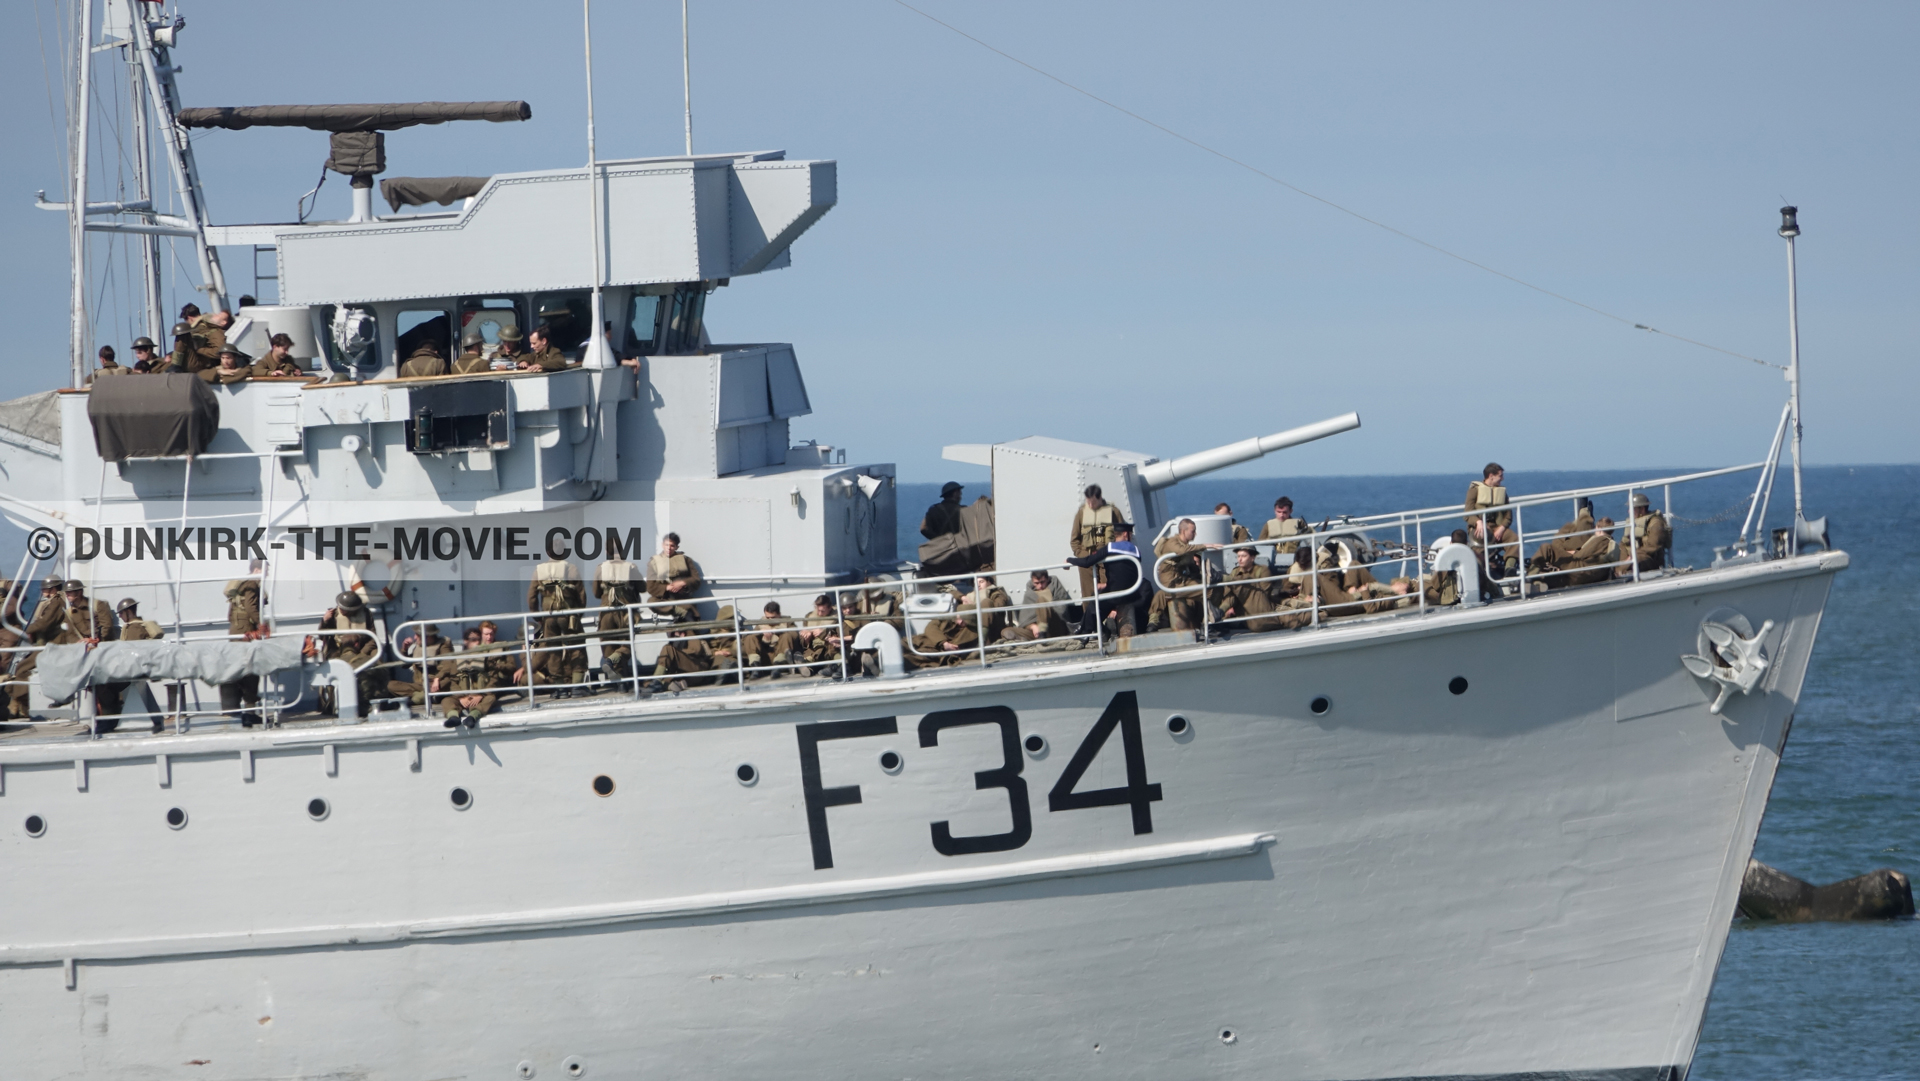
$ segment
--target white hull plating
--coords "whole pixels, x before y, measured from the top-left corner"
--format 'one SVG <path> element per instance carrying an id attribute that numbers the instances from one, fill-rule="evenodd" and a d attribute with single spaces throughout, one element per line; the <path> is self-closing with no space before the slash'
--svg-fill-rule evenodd
<path id="1" fill-rule="evenodd" d="M 462 737 L 423 722 L 0 748 L 0 1075 L 13 1078 L 868 1077 L 1378 1078 L 1543 1075 L 1654 1078 L 1686 1068 L 1833 573 L 1846 563 L 1838 553 L 1658 579 L 1530 602 L 1240 640 L 1199 650 L 1003 667 L 825 688 L 776 683 L 750 693 L 540 710 Z M 1717 716 L 1677 658 L 1694 651 L 1701 617 L 1723 605 L 1773 625 L 1768 680 Z M 1133 787 L 1138 803 L 1050 810 L 1050 795 L 1105 711 L 1136 700 L 1144 777 L 1130 781 L 1121 719 L 1072 791 Z M 933 822 L 958 839 L 1020 832 L 1003 773 L 1011 724 L 1045 748 L 1012 747 L 1032 824 L 1018 848 L 941 855 Z M 857 736 L 811 723 L 885 720 L 895 732 Z M 811 832 L 803 747 L 819 738 Z M 929 712 L 977 710 L 930 734 Z"/>

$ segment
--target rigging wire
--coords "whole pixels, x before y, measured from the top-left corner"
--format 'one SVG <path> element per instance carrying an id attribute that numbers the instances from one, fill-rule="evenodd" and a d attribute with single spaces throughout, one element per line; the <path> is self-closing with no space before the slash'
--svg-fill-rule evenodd
<path id="1" fill-rule="evenodd" d="M 1013 55 L 903 0 L 893 0 L 896 4 L 970 41 L 1063 87 L 1286 189 L 1445 256 L 1518 285 L 1630 327 L 1785 372 L 1786 366 L 1737 352 L 1640 323 L 1530 282 L 1445 248 L 1297 186 L 1279 177 L 1091 92 Z"/>
<path id="2" fill-rule="evenodd" d="M 59 136 L 60 124 L 54 108 L 54 97 L 45 41 L 45 31 L 41 21 L 38 0 L 33 0 L 34 12 L 45 81 L 50 122 L 50 134 L 55 140 L 54 154 L 56 167 L 60 169 L 63 158 Z M 66 182 L 63 181 L 63 193 L 66 189 Z"/>

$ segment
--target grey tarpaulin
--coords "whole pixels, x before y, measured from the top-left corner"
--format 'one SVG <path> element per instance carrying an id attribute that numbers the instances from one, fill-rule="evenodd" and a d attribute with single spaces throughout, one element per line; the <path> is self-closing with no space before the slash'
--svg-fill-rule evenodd
<path id="1" fill-rule="evenodd" d="M 88 411 L 99 455 L 107 461 L 119 461 L 129 457 L 161 457 L 203 453 L 219 427 L 219 401 L 208 383 L 191 374 L 171 373 L 96 380 L 89 393 Z"/>
<path id="2" fill-rule="evenodd" d="M 918 554 L 924 576 L 966 573 L 994 560 L 995 542 L 994 506 L 991 497 L 982 496 L 960 510 L 960 531 L 933 538 L 919 546 Z"/>
<path id="3" fill-rule="evenodd" d="M 263 675 L 301 666 L 302 637 L 286 637 L 247 641 L 107 641 L 89 648 L 84 643 L 48 646 L 41 652 L 38 667 L 43 689 L 54 703 L 70 699 L 81 686 L 138 680 L 198 679 L 213 684 L 231 682 L 250 675 Z"/>
<path id="4" fill-rule="evenodd" d="M 380 181 L 382 195 L 396 213 L 402 206 L 421 205 L 431 202 L 447 205 L 476 195 L 490 177 L 391 177 Z"/>
<path id="5" fill-rule="evenodd" d="M 57 391 L 48 391 L 0 403 L 0 426 L 37 440 L 57 446 L 62 442 L 61 425 Z"/>
<path id="6" fill-rule="evenodd" d="M 177 120 L 182 127 L 240 130 L 255 126 L 299 127 L 328 132 L 387 131 L 418 125 L 470 120 L 500 122 L 521 121 L 531 118 L 530 104 L 522 101 L 494 101 L 486 102 L 439 102 L 321 105 L 286 105 L 188 108 L 178 111 Z"/>

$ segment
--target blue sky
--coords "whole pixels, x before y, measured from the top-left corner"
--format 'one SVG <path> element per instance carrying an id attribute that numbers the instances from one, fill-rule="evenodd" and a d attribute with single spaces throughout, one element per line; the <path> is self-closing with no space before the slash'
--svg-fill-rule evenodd
<path id="1" fill-rule="evenodd" d="M 851 460 L 896 462 L 907 479 L 977 479 L 981 471 L 939 461 L 939 445 L 1050 434 L 1171 456 L 1357 409 L 1364 429 L 1238 469 L 1241 475 L 1470 471 L 1489 458 L 1535 470 L 1721 464 L 1761 457 L 1786 387 L 1776 371 L 1628 328 L 1445 258 L 1311 201 L 1047 81 L 889 0 L 786 4 L 693 0 L 695 150 L 775 149 L 839 161 L 840 204 L 795 246 L 793 268 L 739 281 L 713 298 L 708 320 L 722 340 L 795 342 L 817 409 L 794 433 L 849 447 Z M 913 0 L 921 8 L 1093 92 L 1304 188 L 1484 263 L 1628 318 L 1769 360 L 1786 359 L 1781 198 L 1801 206 L 1801 308 L 1808 460 L 1825 463 L 1920 461 L 1914 296 L 1920 277 L 1914 51 L 1920 11 L 1912 6 L 1026 3 Z M 531 123 L 414 129 L 389 135 L 389 175 L 479 174 L 577 163 L 585 158 L 578 5 L 562 3 L 183 0 L 182 89 L 187 105 L 524 98 L 534 105 Z M 53 387 L 65 369 L 65 219 L 30 207 L 33 190 L 60 191 L 59 141 L 35 28 L 17 18 L 0 66 L 13 152 L 0 162 L 0 225 L 11 243 L 0 276 L 16 314 L 0 397 Z M 600 0 L 595 9 L 600 151 L 606 157 L 677 153 L 681 143 L 678 3 Z M 215 221 L 285 220 L 318 174 L 327 140 L 314 132 L 210 132 L 196 143 Z M 34 0 L 58 88 L 54 0 Z M 348 189 L 336 175 L 322 193 L 322 215 L 344 215 Z M 246 288 L 243 253 L 232 252 L 229 279 Z"/>

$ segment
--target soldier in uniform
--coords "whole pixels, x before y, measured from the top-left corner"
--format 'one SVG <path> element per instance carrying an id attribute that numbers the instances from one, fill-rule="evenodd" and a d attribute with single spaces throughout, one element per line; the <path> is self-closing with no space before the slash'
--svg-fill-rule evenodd
<path id="1" fill-rule="evenodd" d="M 442 725 L 449 728 L 478 727 L 479 719 L 497 708 L 499 696 L 495 691 L 505 683 L 513 663 L 503 644 L 496 641 L 497 627 L 492 621 L 483 621 L 478 628 L 479 641 L 470 648 L 442 662 L 434 678 L 437 685 L 432 694 L 449 693 L 441 702 L 449 715 Z"/>
<path id="2" fill-rule="evenodd" d="M 880 587 L 893 580 L 883 575 L 870 575 L 867 579 L 867 588 L 856 594 L 849 612 L 848 627 L 852 630 L 871 622 L 888 622 L 900 631 L 905 627 L 900 597 L 898 593 Z"/>
<path id="3" fill-rule="evenodd" d="M 121 600 L 115 611 L 120 624 L 119 640 L 128 642 L 150 640 L 161 640 L 164 632 L 157 622 L 139 616 L 137 600 L 130 597 Z M 163 731 L 163 721 L 149 684 L 143 681 L 128 685 L 140 698 L 149 715 L 152 733 Z M 177 713 L 181 688 L 177 685 L 170 685 L 168 714 Z"/>
<path id="4" fill-rule="evenodd" d="M 25 652 L 12 652 L 26 641 L 24 636 L 11 628 L 20 623 L 19 600 L 12 580 L 0 580 L 0 597 L 4 598 L 4 618 L 0 620 L 0 650 L 6 650 L 0 657 L 0 680 L 12 681 L 12 669 L 24 662 Z M 14 697 L 14 688 L 10 686 L 4 690 L 7 701 L 6 719 L 15 719 L 13 707 Z"/>
<path id="5" fill-rule="evenodd" d="M 983 575 L 975 578 L 973 591 L 961 598 L 955 618 L 966 625 L 974 628 L 989 643 L 1000 641 L 1011 620 L 1013 603 L 1009 594 L 991 576 Z"/>
<path id="6" fill-rule="evenodd" d="M 1671 546 L 1671 534 L 1665 516 L 1652 511 L 1646 493 L 1635 493 L 1632 498 L 1632 565 L 1620 568 L 1617 573 L 1622 577 L 1632 577 L 1636 570 L 1643 574 L 1666 567 Z M 1623 552 L 1621 558 L 1627 558 L 1629 553 Z"/>
<path id="7" fill-rule="evenodd" d="M 1073 602 L 1073 596 L 1058 577 L 1043 569 L 1031 572 L 1029 582 L 1023 593 L 1018 622 L 1004 631 L 1002 638 L 1011 641 L 1030 641 L 1047 638 L 1063 637 L 1073 633 L 1073 625 L 1081 620 L 1081 607 Z"/>
<path id="8" fill-rule="evenodd" d="M 324 613 L 318 629 L 333 631 L 368 631 L 368 634 L 335 634 L 319 639 L 319 653 L 322 660 L 340 660 L 355 668 L 379 656 L 380 648 L 377 638 L 373 637 L 370 613 L 363 598 L 356 592 L 349 590 L 338 593 L 335 606 Z M 381 688 L 373 668 L 369 667 L 358 674 L 359 715 L 364 717 L 370 712 L 372 700 Z M 322 694 L 322 712 L 332 716 L 335 711 L 333 696 L 329 687 Z"/>
<path id="9" fill-rule="evenodd" d="M 1568 585 L 1588 585 L 1609 580 L 1625 560 L 1625 554 L 1612 532 L 1616 523 L 1609 517 L 1603 517 L 1593 525 L 1592 532 L 1581 539 L 1580 546 L 1561 560 L 1561 566 L 1570 572 L 1564 581 Z"/>
<path id="10" fill-rule="evenodd" d="M 211 384 L 231 384 L 243 382 L 251 378 L 253 369 L 246 363 L 244 354 L 236 347 L 228 345 L 220 350 L 217 367 L 205 368 L 198 371 L 199 378 Z"/>
<path id="11" fill-rule="evenodd" d="M 252 366 L 252 375 L 256 377 L 303 376 L 308 374 L 290 354 L 294 343 L 290 335 L 283 333 L 276 333 L 271 337 L 269 354 Z"/>
<path id="12" fill-rule="evenodd" d="M 1249 543 L 1252 539 L 1250 532 L 1243 526 L 1233 519 L 1232 524 L 1232 544 Z M 1213 510 L 1214 514 L 1227 516 L 1231 521 L 1233 513 L 1229 504 L 1223 502 L 1217 504 Z"/>
<path id="13" fill-rule="evenodd" d="M 518 326 L 508 326 L 500 329 L 497 350 L 490 367 L 511 370 L 519 367 L 526 358 L 525 343 L 525 336 Z"/>
<path id="14" fill-rule="evenodd" d="M 155 342 L 150 337 L 142 336 L 135 339 L 131 346 L 134 362 L 130 370 L 135 373 L 144 374 L 153 372 L 158 365 Z"/>
<path id="15" fill-rule="evenodd" d="M 552 328 L 543 322 L 533 330 L 528 339 L 531 351 L 517 364 L 521 370 L 551 372 L 564 370 L 570 366 L 565 354 L 552 345 Z"/>
<path id="16" fill-rule="evenodd" d="M 924 515 L 919 528 L 922 536 L 929 540 L 948 534 L 959 532 L 961 527 L 961 500 L 963 487 L 956 482 L 948 481 L 941 488 L 941 502 L 931 505 Z"/>
<path id="17" fill-rule="evenodd" d="M 66 609 L 62 595 L 63 580 L 55 574 L 42 583 L 40 598 L 26 627 L 26 643 L 34 648 L 54 644 L 66 629 L 65 613 Z M 9 699 L 9 715 L 18 719 L 30 718 L 29 680 L 37 665 L 38 649 L 19 655 L 12 672 Z"/>
<path id="18" fill-rule="evenodd" d="M 1269 568 L 1257 562 L 1253 548 L 1235 549 L 1235 566 L 1228 574 L 1224 584 L 1211 592 L 1211 600 L 1225 619 L 1245 619 L 1244 628 L 1251 631 L 1267 631 L 1280 628 L 1280 621 L 1276 618 L 1262 618 L 1278 611 L 1282 598 L 1275 595 L 1279 584 Z"/>
<path id="19" fill-rule="evenodd" d="M 87 376 L 86 383 L 91 384 L 96 376 L 114 376 L 131 374 L 134 369 L 118 366 L 116 358 L 116 353 L 111 345 L 102 345 L 98 351 L 98 368 Z"/>
<path id="20" fill-rule="evenodd" d="M 675 622 L 687 622 L 699 619 L 696 605 L 690 602 L 703 580 L 697 564 L 679 550 L 680 539 L 677 533 L 667 533 L 663 538 L 660 552 L 648 561 L 645 589 L 653 602 L 681 601 L 663 610 Z"/>
<path id="21" fill-rule="evenodd" d="M 763 619 L 754 626 L 755 633 L 744 638 L 745 664 L 749 669 L 798 664 L 798 649 L 799 639 L 792 620 L 785 617 L 778 601 L 768 601 L 763 608 Z"/>
<path id="22" fill-rule="evenodd" d="M 217 367 L 221 352 L 227 346 L 226 333 L 233 320 L 231 313 L 221 310 L 205 316 L 200 315 L 197 308 L 190 305 L 182 310 L 183 322 L 174 327 L 175 347 L 172 358 L 172 366 L 176 371 L 194 373 Z"/>
<path id="23" fill-rule="evenodd" d="M 624 606 L 636 603 L 641 595 L 642 572 L 638 565 L 626 559 L 607 559 L 596 569 L 593 592 L 598 604 L 608 609 L 600 613 L 597 624 L 600 641 L 602 678 L 627 679 L 634 675 L 629 627 L 632 615 Z"/>
<path id="24" fill-rule="evenodd" d="M 414 704 L 424 704 L 427 691 L 438 693 L 442 688 L 443 676 L 450 674 L 449 659 L 453 657 L 452 645 L 442 637 L 437 624 L 426 624 L 422 630 L 421 640 L 411 644 L 404 659 L 384 666 L 409 678 L 388 680 L 385 688 L 390 696 L 410 699 Z M 434 663 L 426 665 L 427 680 L 424 687 L 420 681 L 423 667 L 420 661 L 423 656 Z"/>
<path id="25" fill-rule="evenodd" d="M 1121 519 L 1118 509 L 1105 502 L 1100 485 L 1088 485 L 1083 492 L 1083 504 L 1076 508 L 1071 526 L 1069 542 L 1072 556 L 1077 559 L 1084 559 L 1113 539 L 1115 524 Z M 1090 564 L 1080 567 L 1081 597 L 1092 597 L 1097 581 L 1104 582 L 1104 574 L 1099 566 Z"/>
<path id="26" fill-rule="evenodd" d="M 1296 550 L 1301 542 L 1297 538 L 1309 533 L 1310 529 L 1307 524 L 1293 516 L 1294 503 L 1289 497 L 1283 496 L 1275 501 L 1273 517 L 1264 524 L 1257 540 L 1274 542 L 1272 564 L 1277 568 L 1289 565 Z"/>
<path id="27" fill-rule="evenodd" d="M 803 662 L 811 666 L 828 665 L 840 659 L 845 644 L 839 632 L 841 621 L 835 607 L 835 597 L 829 594 L 821 594 L 814 599 L 812 613 L 804 618 L 801 629 L 796 633 Z M 811 668 L 802 674 L 815 674 Z"/>
<path id="28" fill-rule="evenodd" d="M 452 362 L 451 373 L 457 375 L 467 375 L 487 372 L 490 368 L 490 362 L 484 355 L 484 338 L 478 328 L 470 328 L 463 334 L 460 344 L 463 352 Z"/>
<path id="29" fill-rule="evenodd" d="M 117 638 L 113 611 L 104 600 L 87 602 L 84 583 L 76 579 L 64 582 L 65 606 L 64 629 L 54 640 L 54 644 L 97 643 Z M 95 684 L 96 731 L 103 733 L 114 731 L 118 726 L 127 682 Z"/>
<path id="30" fill-rule="evenodd" d="M 718 620 L 706 623 L 678 625 L 669 634 L 668 640 L 661 648 L 648 690 L 656 692 L 666 690 L 677 693 L 690 687 L 715 683 L 724 678 L 723 674 L 736 668 L 735 644 L 731 634 L 734 628 L 734 611 L 731 605 L 720 609 Z M 716 632 L 716 637 L 694 637 Z M 697 675 L 700 673 L 718 673 L 713 675 Z"/>
<path id="31" fill-rule="evenodd" d="M 543 616 L 532 621 L 534 644 L 532 652 L 535 685 L 565 684 L 553 693 L 554 698 L 570 698 L 577 692 L 574 686 L 585 683 L 586 658 L 580 613 Z M 587 607 L 578 570 L 566 559 L 553 558 L 538 565 L 529 587 L 526 604 L 531 612 L 552 613 Z"/>
<path id="32" fill-rule="evenodd" d="M 434 377 L 448 374 L 448 363 L 437 346 L 430 342 L 422 342 L 402 364 L 398 374 L 403 378 L 413 378 Z"/>
<path id="33" fill-rule="evenodd" d="M 1512 510 L 1498 511 L 1491 509 L 1508 503 L 1504 479 L 1504 469 L 1499 463 L 1490 462 L 1483 468 L 1483 480 L 1471 482 L 1464 501 L 1471 546 L 1484 553 L 1482 563 L 1494 579 L 1504 578 L 1518 561 L 1518 544 L 1512 527 L 1513 515 Z"/>
<path id="34" fill-rule="evenodd" d="M 1176 534 L 1160 540 L 1153 549 L 1157 563 L 1162 557 L 1173 556 L 1159 564 L 1158 581 L 1164 591 L 1201 585 L 1202 580 L 1199 562 L 1203 551 L 1221 547 L 1193 543 L 1198 528 L 1191 519 L 1184 518 L 1179 521 Z M 1196 629 L 1201 625 L 1200 598 L 1196 590 L 1179 593 L 1160 592 L 1155 595 L 1148 623 L 1149 631 L 1170 624 L 1174 630 Z"/>
<path id="35" fill-rule="evenodd" d="M 912 650 L 906 651 L 904 659 L 909 666 L 918 668 L 957 665 L 978 657 L 979 638 L 974 628 L 969 623 L 945 616 L 929 620 L 920 634 L 911 639 Z"/>
<path id="36" fill-rule="evenodd" d="M 230 581 L 224 591 L 229 603 L 229 637 L 235 641 L 250 641 L 266 636 L 267 631 L 261 620 L 261 584 L 258 578 L 249 577 Z M 255 711 L 260 703 L 259 676 L 249 675 L 236 681 L 220 684 L 221 708 L 228 716 L 238 716 L 243 727 L 252 727 L 261 724 L 261 716 Z"/>
<path id="37" fill-rule="evenodd" d="M 1580 549 L 1594 529 L 1590 500 L 1578 500 L 1576 518 L 1558 528 L 1554 537 L 1542 543 L 1528 562 L 1528 574 L 1542 576 L 1544 584 L 1557 586 L 1566 584 L 1564 562 Z"/>

